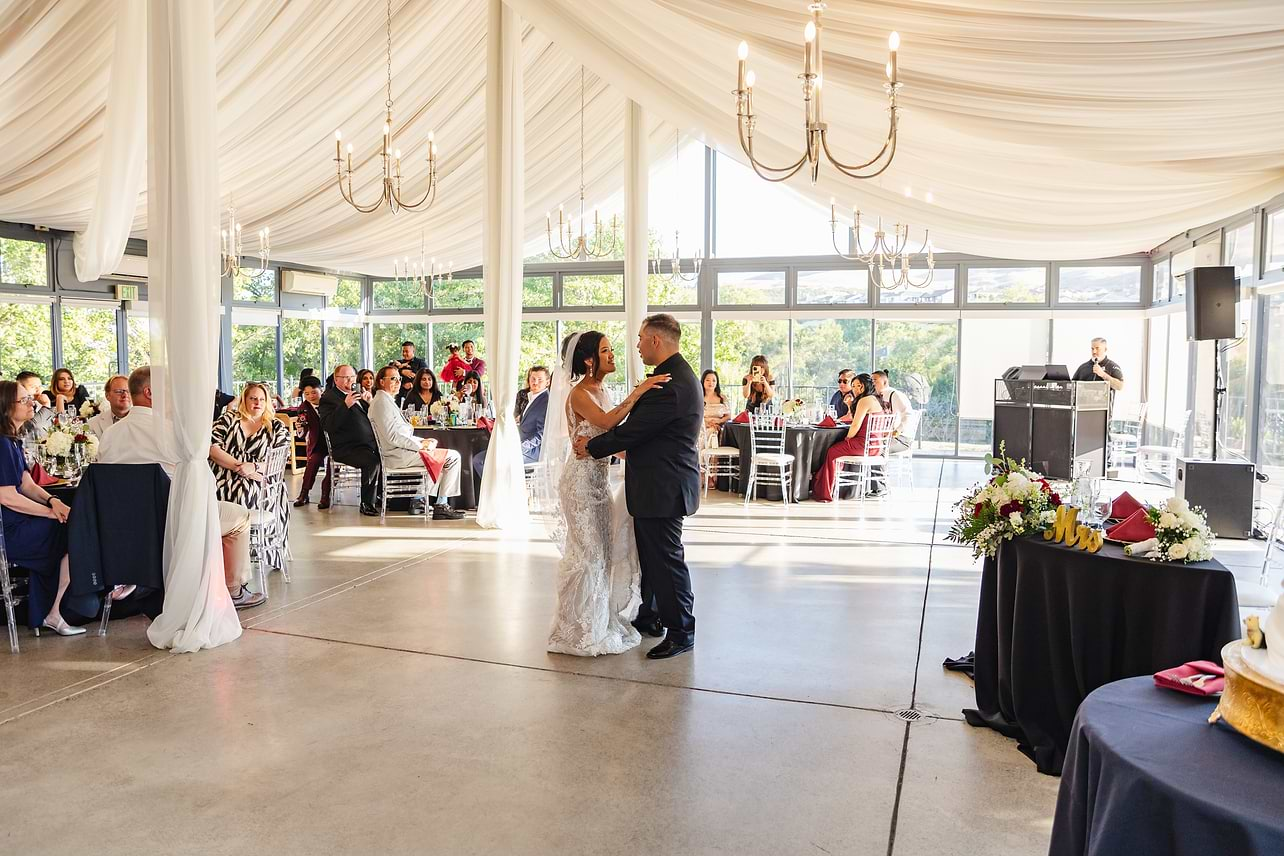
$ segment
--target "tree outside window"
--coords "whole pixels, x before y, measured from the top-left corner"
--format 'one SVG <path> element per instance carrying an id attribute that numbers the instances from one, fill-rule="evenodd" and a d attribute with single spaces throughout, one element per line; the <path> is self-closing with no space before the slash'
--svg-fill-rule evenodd
<path id="1" fill-rule="evenodd" d="M 377 280 L 372 283 L 373 308 L 386 310 L 405 309 L 423 310 L 425 306 L 425 297 L 420 286 L 411 281 L 385 280 Z"/>
<path id="2" fill-rule="evenodd" d="M 410 341 L 414 343 L 417 355 L 427 361 L 428 357 L 426 333 L 426 326 L 423 322 L 397 323 L 377 323 L 373 325 L 373 351 L 369 368 L 376 369 L 387 365 L 392 361 L 401 359 L 401 345 L 403 341 Z"/>
<path id="3" fill-rule="evenodd" d="M 362 360 L 361 355 L 362 328 L 329 324 L 326 331 L 328 365 L 324 368 L 323 377 L 331 374 L 338 365 L 351 365 L 360 368 Z"/>
<path id="4" fill-rule="evenodd" d="M 270 389 L 277 389 L 276 327 L 235 323 L 232 328 L 232 363 L 234 394 L 239 394 L 246 384 L 252 381 L 266 383 Z"/>
<path id="5" fill-rule="evenodd" d="M 329 305 L 335 308 L 343 309 L 360 310 L 362 297 L 361 280 L 352 278 L 339 277 L 335 296 Z"/>
<path id="6" fill-rule="evenodd" d="M 145 365 L 149 365 L 151 361 L 150 346 L 150 330 L 148 317 L 140 315 L 129 315 L 127 335 L 128 343 L 128 367 L 130 371 Z"/>
<path id="7" fill-rule="evenodd" d="M 116 308 L 110 305 L 99 307 L 63 304 L 61 317 L 62 327 L 63 365 L 72 371 L 77 381 L 95 394 L 101 393 L 106 381 L 117 372 Z"/>
<path id="8" fill-rule="evenodd" d="M 39 287 L 43 288 L 48 286 L 48 272 L 46 252 L 46 245 L 42 242 L 5 238 L 0 238 L 0 283 Z"/>
<path id="9" fill-rule="evenodd" d="M 0 303 L 0 327 L 4 332 L 0 337 L 0 375 L 11 378 L 21 371 L 33 371 L 39 374 L 46 385 L 50 381 L 53 369 L 52 360 L 52 327 L 51 304 Z"/>
<path id="10" fill-rule="evenodd" d="M 287 317 L 282 319 L 282 334 L 285 394 L 289 392 L 297 385 L 303 367 L 312 368 L 315 374 L 321 372 L 321 321 L 308 319 Z"/>
<path id="11" fill-rule="evenodd" d="M 276 269 L 270 268 L 253 277 L 250 270 L 237 270 L 233 282 L 233 301 L 276 303 Z"/>

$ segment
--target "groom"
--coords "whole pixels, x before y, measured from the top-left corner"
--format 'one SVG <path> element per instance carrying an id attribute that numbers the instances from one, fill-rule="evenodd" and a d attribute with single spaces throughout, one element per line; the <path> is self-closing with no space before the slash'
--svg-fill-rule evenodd
<path id="1" fill-rule="evenodd" d="M 679 353 L 680 325 L 671 315 L 659 314 L 646 317 L 639 331 L 637 348 L 644 363 L 655 367 L 655 374 L 669 374 L 671 380 L 642 394 L 624 422 L 591 440 L 580 436 L 574 441 L 577 456 L 601 458 L 627 450 L 628 462 L 625 485 L 628 510 L 633 518 L 641 572 L 641 607 L 633 626 L 647 635 L 667 637 L 647 653 L 649 659 L 664 659 L 684 653 L 694 648 L 695 628 L 692 587 L 682 545 L 683 518 L 696 512 L 699 499 L 699 470 L 697 441 L 703 422 L 703 394 L 695 374 Z"/>

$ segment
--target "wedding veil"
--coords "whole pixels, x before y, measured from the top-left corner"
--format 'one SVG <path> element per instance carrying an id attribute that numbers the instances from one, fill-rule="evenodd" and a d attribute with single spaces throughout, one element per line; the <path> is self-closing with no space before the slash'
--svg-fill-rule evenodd
<path id="1" fill-rule="evenodd" d="M 537 492 L 549 537 L 564 555 L 567 526 L 566 511 L 562 506 L 558 490 L 566 466 L 573 452 L 572 446 L 569 395 L 574 385 L 572 370 L 575 351 L 583 333 L 575 333 L 566 343 L 551 381 L 541 454 Z"/>

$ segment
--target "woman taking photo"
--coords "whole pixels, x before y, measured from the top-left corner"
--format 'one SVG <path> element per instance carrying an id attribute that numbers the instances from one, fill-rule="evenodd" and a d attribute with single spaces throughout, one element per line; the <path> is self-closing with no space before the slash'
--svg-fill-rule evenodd
<path id="1" fill-rule="evenodd" d="M 86 387 L 77 384 L 71 371 L 66 368 L 59 368 L 54 372 L 51 382 L 51 389 L 47 392 L 47 396 L 55 412 L 61 414 L 70 407 L 79 413 L 81 407 L 89 397 Z"/>
<path id="2" fill-rule="evenodd" d="M 774 389 L 775 381 L 768 364 L 767 358 L 763 355 L 755 355 L 751 361 L 750 372 L 742 379 L 742 394 L 746 401 L 746 409 L 749 413 L 753 413 L 774 397 Z"/>
<path id="3" fill-rule="evenodd" d="M 5 545 L 9 563 L 28 569 L 44 591 L 57 591 L 46 615 L 37 614 L 40 605 L 29 599 L 29 622 L 32 627 L 43 627 L 63 636 L 85 634 L 85 629 L 68 625 L 60 613 L 61 602 L 70 582 L 65 527 L 70 511 L 67 505 L 35 484 L 27 468 L 19 435 L 20 428 L 34 416 L 33 398 L 13 381 L 0 381 L 0 503 Z"/>
<path id="4" fill-rule="evenodd" d="M 209 458 L 215 476 L 217 498 L 250 509 L 257 509 L 263 480 L 262 469 L 271 450 L 289 446 L 292 441 L 289 430 L 284 423 L 276 419 L 269 401 L 269 392 L 262 383 L 252 382 L 244 386 L 237 409 L 228 411 L 214 423 Z M 274 516 L 273 525 L 261 548 L 260 560 L 273 569 L 284 568 L 284 555 L 277 545 L 284 544 L 288 526 L 290 504 L 287 500 L 285 483 L 283 478 L 272 489 L 280 495 L 271 497 Z M 240 587 L 234 598 L 245 595 L 249 569 L 246 579 L 238 580 Z"/>
<path id="5" fill-rule="evenodd" d="M 401 403 L 401 407 L 410 407 L 427 409 L 444 397 L 438 386 L 437 379 L 433 371 L 427 367 L 417 373 L 414 379 L 412 387 L 405 395 Z"/>
<path id="6" fill-rule="evenodd" d="M 357 375 L 357 384 L 359 389 L 368 392 L 373 395 L 374 391 L 375 373 L 369 369 L 361 369 Z"/>
<path id="7" fill-rule="evenodd" d="M 874 392 L 871 374 L 861 372 L 852 379 L 851 390 L 854 400 L 850 410 L 852 417 L 846 437 L 828 450 L 825 461 L 814 477 L 811 489 L 812 500 L 823 502 L 832 501 L 837 458 L 846 455 L 860 456 L 865 454 L 868 417 L 882 412 L 882 407 Z"/>
<path id="8" fill-rule="evenodd" d="M 480 375 L 475 371 L 468 371 L 461 382 L 459 392 L 461 401 L 470 402 L 474 407 L 474 415 L 485 415 L 486 401 L 482 388 Z"/>

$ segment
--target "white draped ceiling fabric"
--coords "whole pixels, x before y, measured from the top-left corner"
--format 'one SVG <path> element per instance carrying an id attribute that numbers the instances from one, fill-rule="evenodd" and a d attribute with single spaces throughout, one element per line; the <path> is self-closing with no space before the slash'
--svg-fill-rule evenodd
<path id="1" fill-rule="evenodd" d="M 1144 251 L 1187 229 L 1246 209 L 1284 191 L 1284 4 L 1274 0 L 1117 0 L 1071 3 L 1054 0 L 835 0 L 826 14 L 826 110 L 835 153 L 854 161 L 877 149 L 884 131 L 883 67 L 889 30 L 901 33 L 900 74 L 905 85 L 900 151 L 882 181 L 853 182 L 823 167 L 816 188 L 801 179 L 790 186 L 826 204 L 831 196 L 888 219 L 929 226 L 941 245 L 1002 257 L 1068 259 Z M 352 142 L 361 196 L 376 194 L 384 80 L 384 0 L 221 0 L 217 4 L 218 158 L 221 200 L 233 197 L 250 233 L 270 224 L 275 254 L 290 261 L 375 274 L 390 273 L 390 259 L 416 250 L 425 230 L 430 254 L 463 266 L 481 261 L 484 187 L 486 14 L 471 0 L 394 0 L 393 89 L 397 137 L 411 190 L 423 187 L 426 136 L 435 129 L 442 156 L 439 202 L 426 214 L 359 215 L 340 202 L 333 180 L 333 130 Z M 575 199 L 578 180 L 577 63 L 589 67 L 587 182 L 592 205 L 623 187 L 623 102 L 631 98 L 646 109 L 652 156 L 668 149 L 674 125 L 738 159 L 733 98 L 736 44 L 746 38 L 757 79 L 758 146 L 775 163 L 787 161 L 800 144 L 802 115 L 797 83 L 806 3 L 801 0 L 598 0 L 590 9 L 573 0 L 507 0 L 527 23 L 522 39 L 526 140 L 525 237 L 539 238 L 545 210 Z M 89 225 L 100 171 L 117 4 L 90 0 L 28 0 L 0 22 L 0 219 L 81 231 Z M 134 234 L 147 237 L 146 204 L 135 205 Z"/>

